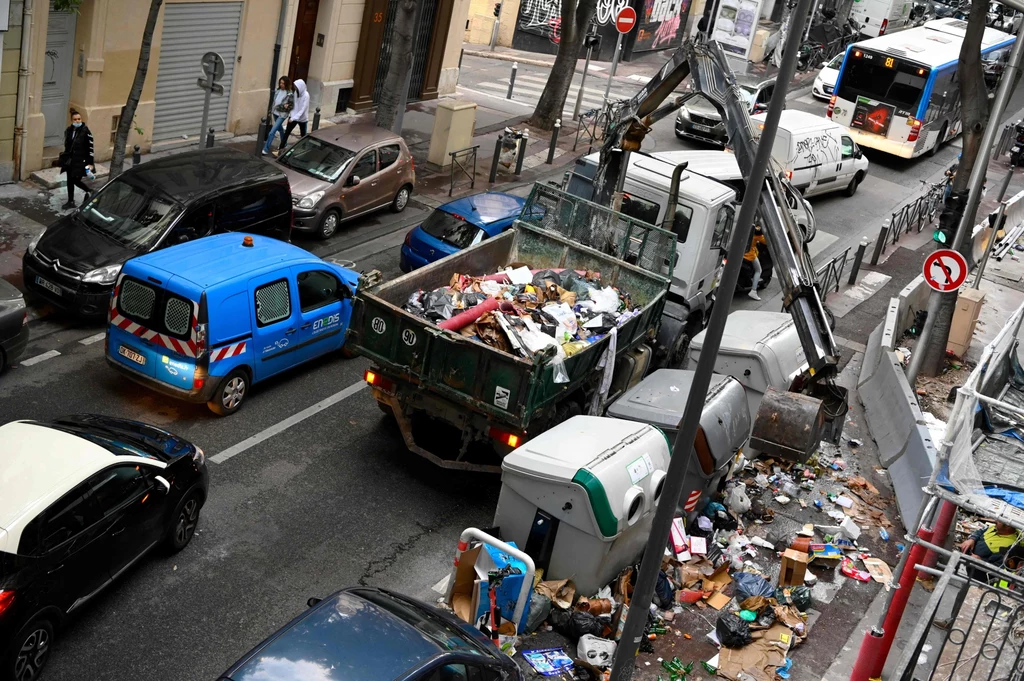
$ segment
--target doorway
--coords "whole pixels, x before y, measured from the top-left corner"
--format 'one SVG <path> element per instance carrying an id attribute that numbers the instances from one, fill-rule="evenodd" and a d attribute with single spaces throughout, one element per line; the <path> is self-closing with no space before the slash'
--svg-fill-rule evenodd
<path id="1" fill-rule="evenodd" d="M 63 134 L 69 119 L 70 89 L 74 56 L 74 46 L 77 12 L 58 12 L 52 11 L 52 2 L 48 20 L 46 46 L 43 68 L 43 80 L 41 108 L 45 118 L 45 129 L 44 146 L 63 146 Z"/>
<path id="2" fill-rule="evenodd" d="M 319 4 L 319 0 L 299 0 L 292 46 L 289 73 L 289 77 L 293 82 L 297 79 L 308 80 L 311 53 L 316 33 L 316 26 Z"/>

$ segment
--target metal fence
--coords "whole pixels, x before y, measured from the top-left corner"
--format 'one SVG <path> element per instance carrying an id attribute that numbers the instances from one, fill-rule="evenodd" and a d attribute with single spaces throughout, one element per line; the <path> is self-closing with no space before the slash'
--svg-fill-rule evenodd
<path id="1" fill-rule="evenodd" d="M 830 293 L 838 291 L 850 248 L 848 247 L 843 253 L 833 258 L 816 271 L 816 282 L 818 286 L 820 295 L 823 299 Z"/>
<path id="2" fill-rule="evenodd" d="M 870 264 L 874 266 L 878 264 L 879 259 L 889 245 L 895 246 L 903 235 L 909 234 L 912 229 L 920 232 L 926 224 L 931 224 L 938 216 L 941 211 L 946 190 L 951 180 L 948 175 L 945 180 L 930 185 L 925 193 L 909 203 L 895 210 L 882 226 L 876 241 Z"/>
<path id="3" fill-rule="evenodd" d="M 971 556 L 945 551 L 939 547 L 923 542 L 946 558 L 945 568 L 939 571 L 917 563 L 916 568 L 939 578 L 890 679 L 902 681 L 1019 681 L 1024 678 L 1024 578 L 1014 572 L 999 568 Z"/>
<path id="4" fill-rule="evenodd" d="M 601 108 L 589 110 L 581 113 L 578 122 L 578 126 L 573 147 L 574 152 L 581 141 L 587 144 L 591 144 L 602 140 L 604 131 L 607 127 L 609 119 L 609 110 L 607 105 Z"/>
<path id="5" fill-rule="evenodd" d="M 456 177 L 468 177 L 468 183 L 470 188 L 475 188 L 475 181 L 477 166 L 477 152 L 480 145 L 475 145 L 471 147 L 455 151 L 449 152 L 451 161 L 450 166 L 450 186 L 448 195 L 451 197 L 456 186 L 460 188 L 465 186 L 466 181 L 462 180 L 460 184 L 456 185 Z"/>

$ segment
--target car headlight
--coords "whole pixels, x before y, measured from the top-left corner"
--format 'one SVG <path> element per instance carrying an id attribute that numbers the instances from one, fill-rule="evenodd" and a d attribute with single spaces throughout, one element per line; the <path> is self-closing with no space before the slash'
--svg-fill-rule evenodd
<path id="1" fill-rule="evenodd" d="M 102 267 L 89 272 L 83 278 L 83 282 L 89 283 L 108 284 L 113 284 L 116 280 L 122 265 L 112 265 L 110 266 Z"/>
<path id="2" fill-rule="evenodd" d="M 28 254 L 34 254 L 34 253 L 41 238 L 45 233 L 45 229 L 32 239 L 28 245 L 27 250 Z"/>
<path id="3" fill-rule="evenodd" d="M 298 206 L 300 208 L 307 208 L 305 209 L 313 208 L 324 195 L 325 191 L 316 191 L 304 197 L 299 201 Z"/>
<path id="4" fill-rule="evenodd" d="M 204 465 L 206 457 L 204 451 L 198 446 L 194 446 L 193 459 L 194 463 L 198 466 Z"/>

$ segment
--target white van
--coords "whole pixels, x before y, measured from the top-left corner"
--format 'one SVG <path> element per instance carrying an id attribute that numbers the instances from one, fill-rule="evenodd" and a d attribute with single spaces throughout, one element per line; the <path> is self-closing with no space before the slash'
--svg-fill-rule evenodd
<path id="1" fill-rule="evenodd" d="M 786 110 L 782 113 L 774 144 L 772 158 L 782 167 L 793 186 L 806 197 L 835 191 L 844 191 L 847 196 L 853 196 L 867 173 L 869 164 L 847 129 L 824 117 L 796 110 Z M 763 125 L 765 114 L 759 114 L 752 117 L 759 130 Z"/>
<path id="2" fill-rule="evenodd" d="M 868 37 L 874 37 L 895 32 L 907 27 L 911 10 L 913 6 L 912 0 L 854 0 L 850 14 L 851 18 L 861 26 L 860 33 Z"/>

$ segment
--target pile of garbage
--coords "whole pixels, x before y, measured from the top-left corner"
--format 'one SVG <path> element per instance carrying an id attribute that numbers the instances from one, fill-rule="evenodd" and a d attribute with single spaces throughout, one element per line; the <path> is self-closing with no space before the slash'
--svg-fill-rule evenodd
<path id="1" fill-rule="evenodd" d="M 550 269 L 533 270 L 524 265 L 515 265 L 495 274 L 476 276 L 455 273 L 447 286 L 430 291 L 419 290 L 410 295 L 403 309 L 443 328 L 477 340 L 510 354 L 531 358 L 537 353 L 550 353 L 552 357 L 562 359 L 572 356 L 602 338 L 640 312 L 641 307 L 632 301 L 629 293 L 610 286 L 602 286 L 600 272 Z"/>

